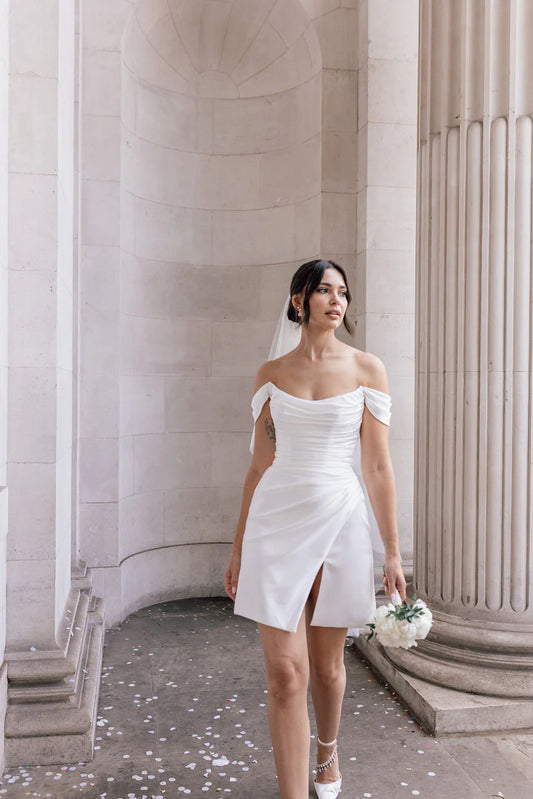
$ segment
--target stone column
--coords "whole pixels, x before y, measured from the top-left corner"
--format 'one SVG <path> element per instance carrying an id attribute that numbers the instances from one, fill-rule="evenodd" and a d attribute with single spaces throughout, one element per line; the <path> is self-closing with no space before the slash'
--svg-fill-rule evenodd
<path id="1" fill-rule="evenodd" d="M 415 588 L 434 610 L 435 623 L 429 638 L 415 650 L 386 652 L 398 666 L 431 682 L 473 693 L 512 697 L 533 697 L 533 488 L 532 281 L 531 277 L 533 106 L 533 4 L 530 0 L 445 2 L 422 0 L 420 26 L 418 285 Z"/>
<path id="2" fill-rule="evenodd" d="M 7 22 L 9 35 L 9 153 L 7 319 L 7 482 L 7 534 L 6 649 L 8 700 L 5 722 L 5 759 L 7 765 L 68 762 L 89 759 L 92 755 L 103 636 L 101 607 L 92 596 L 90 577 L 75 555 L 71 564 L 72 522 L 72 493 L 76 475 L 71 452 L 76 413 L 73 400 L 74 253 L 73 249 L 74 183 L 74 73 L 75 5 L 67 0 L 34 0 L 21 4 L 11 4 Z"/>

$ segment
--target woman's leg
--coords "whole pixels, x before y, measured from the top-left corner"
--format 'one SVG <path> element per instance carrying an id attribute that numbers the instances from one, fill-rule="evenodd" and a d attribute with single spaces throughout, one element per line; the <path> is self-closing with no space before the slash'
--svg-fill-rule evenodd
<path id="1" fill-rule="evenodd" d="M 259 626 L 265 661 L 268 693 L 268 716 L 281 799 L 308 799 L 309 775 L 309 749 L 310 731 L 307 707 L 307 692 L 309 677 L 308 656 L 304 613 L 296 631 L 292 633 L 261 624 Z"/>
<path id="2" fill-rule="evenodd" d="M 310 622 L 320 587 L 321 569 L 312 588 L 307 607 L 307 629 L 312 702 L 314 706 L 318 737 L 323 742 L 330 742 L 337 738 L 346 681 L 346 675 L 344 663 L 344 649 L 347 630 L 343 628 L 331 628 L 311 626 Z M 337 780 L 340 774 L 338 758 L 325 771 L 318 773 L 315 778 L 318 782 L 331 782 Z M 334 746 L 323 746 L 317 742 L 317 763 L 324 763 L 333 753 Z"/>

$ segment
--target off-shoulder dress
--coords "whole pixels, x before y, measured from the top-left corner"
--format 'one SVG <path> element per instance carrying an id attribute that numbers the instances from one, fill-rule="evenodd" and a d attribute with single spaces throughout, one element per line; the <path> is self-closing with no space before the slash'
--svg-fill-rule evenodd
<path id="1" fill-rule="evenodd" d="M 317 573 L 323 565 L 322 577 L 311 625 L 361 629 L 374 618 L 376 606 L 375 599 L 372 545 L 365 493 L 354 470 L 354 458 L 365 405 L 380 422 L 388 425 L 390 421 L 391 398 L 388 394 L 362 385 L 353 391 L 319 400 L 307 400 L 285 392 L 268 381 L 252 397 L 252 415 L 255 423 L 266 401 L 270 398 L 270 409 L 276 432 L 276 449 L 274 461 L 264 472 L 253 494 L 244 533 L 241 564 L 235 603 L 235 613 L 264 624 L 289 631 L 295 631 Z"/>

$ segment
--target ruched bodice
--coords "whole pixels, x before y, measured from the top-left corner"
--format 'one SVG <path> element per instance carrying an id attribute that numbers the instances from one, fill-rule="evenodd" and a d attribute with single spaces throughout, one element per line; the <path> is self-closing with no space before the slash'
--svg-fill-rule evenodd
<path id="1" fill-rule="evenodd" d="M 234 612 L 281 629 L 295 630 L 304 605 L 318 570 L 323 565 L 321 585 L 312 621 L 314 625 L 360 628 L 370 621 L 375 610 L 372 551 L 364 492 L 353 467 L 365 405 L 380 422 L 390 424 L 390 395 L 362 385 L 353 391 L 318 400 L 308 400 L 288 393 L 268 381 L 252 397 L 252 412 L 255 425 L 266 401 L 270 398 L 270 410 L 276 432 L 276 449 L 274 461 L 264 473 L 252 497 L 244 536 L 241 568 Z M 253 453 L 254 439 L 253 435 L 250 448 Z"/>

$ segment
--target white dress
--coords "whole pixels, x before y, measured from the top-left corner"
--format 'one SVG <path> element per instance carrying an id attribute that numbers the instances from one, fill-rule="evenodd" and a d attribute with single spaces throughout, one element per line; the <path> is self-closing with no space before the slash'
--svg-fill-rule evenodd
<path id="1" fill-rule="evenodd" d="M 254 424 L 268 398 L 276 433 L 275 461 L 264 472 L 253 494 L 244 533 L 241 564 L 234 609 L 237 614 L 283 630 L 295 631 L 317 573 L 323 564 L 322 578 L 311 625 L 361 629 L 373 619 L 376 611 L 371 534 L 364 491 L 354 471 L 354 459 L 365 404 L 377 419 L 388 425 L 390 421 L 391 398 L 388 394 L 363 386 L 351 392 L 320 400 L 308 400 L 291 395 L 269 381 L 257 391 L 252 400 Z"/>

